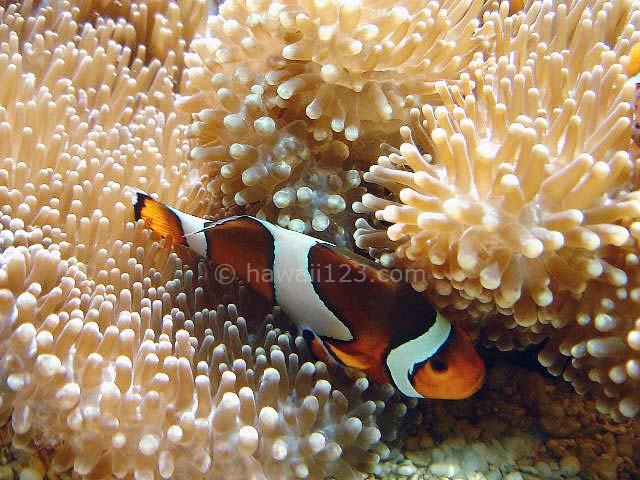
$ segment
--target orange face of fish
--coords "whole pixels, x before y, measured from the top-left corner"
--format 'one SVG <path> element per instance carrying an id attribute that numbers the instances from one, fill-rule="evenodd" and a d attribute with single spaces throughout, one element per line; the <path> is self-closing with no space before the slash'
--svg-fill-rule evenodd
<path id="1" fill-rule="evenodd" d="M 454 326 L 451 331 L 451 336 L 434 357 L 431 358 L 417 369 L 413 377 L 413 384 L 417 392 L 427 398 L 450 399 L 464 399 L 475 393 L 481 386 L 485 377 L 485 366 L 475 349 L 468 334 L 464 330 Z"/>

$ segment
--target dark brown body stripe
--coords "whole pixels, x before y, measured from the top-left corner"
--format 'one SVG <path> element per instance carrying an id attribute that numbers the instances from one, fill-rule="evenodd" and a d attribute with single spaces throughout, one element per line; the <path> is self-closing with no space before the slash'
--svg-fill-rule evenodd
<path id="1" fill-rule="evenodd" d="M 330 247 L 324 244 L 317 244 L 309 249 L 308 258 L 309 271 L 313 288 L 324 304 L 351 332 L 354 338 L 353 342 L 356 337 L 354 330 L 347 319 L 353 318 L 352 313 L 354 309 L 358 309 L 358 300 L 363 300 L 362 295 L 351 296 L 353 284 L 364 284 L 366 288 L 371 288 L 372 282 L 369 273 L 363 266 L 350 262 L 346 262 L 335 252 L 334 247 Z M 364 309 L 373 308 L 375 301 L 370 297 L 364 299 L 368 305 L 363 306 Z M 336 342 L 343 342 L 342 340 L 330 339 Z M 323 337 L 323 340 L 328 340 L 328 337 Z"/>
<path id="2" fill-rule="evenodd" d="M 367 360 L 371 369 L 364 368 L 375 381 L 388 381 L 389 375 L 386 364 L 386 358 L 389 351 L 399 345 L 423 334 L 435 323 L 436 313 L 426 297 L 415 292 L 408 283 L 393 281 L 379 265 L 352 253 L 335 247 L 319 244 L 311 248 L 308 254 L 312 282 L 315 291 L 328 309 L 349 328 L 355 340 L 345 342 L 325 337 L 320 337 L 340 360 L 340 355 L 355 362 L 360 358 L 365 361 L 362 352 L 366 352 Z"/>
<path id="3" fill-rule="evenodd" d="M 205 230 L 206 235 L 208 255 L 213 264 L 218 266 L 223 265 L 231 267 L 235 272 L 236 276 L 244 281 L 269 301 L 273 302 L 275 297 L 273 281 L 274 249 L 274 239 L 271 233 L 262 223 L 250 216 L 240 216 L 226 219 Z"/>

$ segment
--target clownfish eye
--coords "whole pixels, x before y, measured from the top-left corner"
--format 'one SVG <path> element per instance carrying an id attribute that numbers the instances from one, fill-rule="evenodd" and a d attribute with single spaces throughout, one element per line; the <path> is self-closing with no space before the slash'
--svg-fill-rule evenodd
<path id="1" fill-rule="evenodd" d="M 448 367 L 448 366 L 447 362 L 437 358 L 433 358 L 435 359 L 432 359 L 430 363 L 431 363 L 432 370 L 437 373 L 443 373 L 447 371 Z"/>

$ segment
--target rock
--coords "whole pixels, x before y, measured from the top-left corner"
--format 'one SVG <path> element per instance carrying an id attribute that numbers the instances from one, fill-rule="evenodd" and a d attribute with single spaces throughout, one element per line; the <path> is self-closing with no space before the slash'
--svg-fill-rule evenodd
<path id="1" fill-rule="evenodd" d="M 451 477 L 455 476 L 460 470 L 460 465 L 455 462 L 437 462 L 430 465 L 429 469 L 429 473 L 440 477 L 444 476 Z"/>
<path id="2" fill-rule="evenodd" d="M 476 452 L 477 454 L 481 456 L 485 456 L 489 454 L 488 448 L 485 444 L 479 441 L 472 443 L 471 446 L 472 450 Z"/>
<path id="3" fill-rule="evenodd" d="M 444 452 L 439 448 L 435 448 L 431 450 L 431 452 L 432 460 L 435 462 L 439 462 L 443 460 L 444 460 L 445 456 Z"/>
<path id="4" fill-rule="evenodd" d="M 42 472 L 30 467 L 24 469 L 20 472 L 19 479 L 20 480 L 42 480 L 44 477 Z"/>
<path id="5" fill-rule="evenodd" d="M 426 449 L 425 448 L 433 447 L 434 443 L 434 441 L 432 437 L 427 435 L 424 435 L 420 437 L 419 444 L 420 448 Z"/>
<path id="6" fill-rule="evenodd" d="M 495 389 L 499 389 L 507 385 L 511 382 L 511 373 L 508 369 L 508 365 L 500 363 L 493 367 L 490 373 L 487 377 L 487 381 L 488 385 Z"/>
<path id="7" fill-rule="evenodd" d="M 547 463 L 543 462 L 537 462 L 534 467 L 538 474 L 544 477 L 551 477 L 553 473 L 551 468 Z"/>
<path id="8" fill-rule="evenodd" d="M 497 469 L 491 469 L 486 475 L 487 480 L 501 480 L 502 476 L 499 470 Z"/>
<path id="9" fill-rule="evenodd" d="M 524 478 L 520 472 L 511 472 L 504 476 L 503 480 L 524 480 Z"/>
<path id="10" fill-rule="evenodd" d="M 416 473 L 417 469 L 414 465 L 409 463 L 410 464 L 405 464 L 400 466 L 397 470 L 397 474 L 401 476 L 408 477 Z"/>
<path id="11" fill-rule="evenodd" d="M 492 418 L 488 418 L 480 422 L 479 426 L 487 436 L 488 435 L 495 437 L 507 429 L 507 425 L 503 422 Z"/>
<path id="12" fill-rule="evenodd" d="M 626 456 L 632 458 L 634 454 L 634 449 L 635 439 L 631 436 L 627 435 L 623 435 L 618 438 L 616 442 L 616 448 L 618 455 L 622 456 Z"/>
<path id="13" fill-rule="evenodd" d="M 417 430 L 410 430 L 410 440 L 405 442 L 402 452 L 405 458 L 387 463 L 388 468 L 378 477 L 401 480 L 584 480 L 592 478 L 602 480 L 631 479 L 637 477 L 637 427 L 610 423 L 606 417 L 598 414 L 593 404 L 571 390 L 555 388 L 555 382 L 535 374 L 520 378 L 498 379 L 503 388 L 497 392 L 488 386 L 471 402 L 429 402 L 425 412 L 425 423 Z M 514 383 L 514 395 L 508 397 L 506 387 Z M 416 469 L 415 473 L 408 475 L 412 470 L 409 463 Z M 514 373 L 510 366 L 506 371 Z"/>
<path id="14" fill-rule="evenodd" d="M 599 457 L 591 466 L 600 476 L 602 478 L 606 480 L 615 480 L 617 477 L 617 473 L 618 465 L 622 462 L 622 458 L 614 458 L 610 455 L 606 454 Z"/>
<path id="15" fill-rule="evenodd" d="M 470 473 L 467 473 L 466 480 L 487 480 L 484 474 L 480 472 L 474 472 Z"/>
<path id="16" fill-rule="evenodd" d="M 461 436 L 458 436 L 449 438 L 442 442 L 441 448 L 445 447 L 453 450 L 457 450 L 464 449 L 466 445 L 465 437 Z"/>
<path id="17" fill-rule="evenodd" d="M 13 480 L 14 476 L 13 470 L 10 465 L 0 465 L 0 480 Z"/>
<path id="18" fill-rule="evenodd" d="M 560 417 L 550 416 L 543 416 L 540 420 L 541 425 L 547 433 L 557 437 L 569 437 L 579 430 L 581 426 L 580 422 L 574 418 L 569 417 L 559 422 Z"/>
<path id="19" fill-rule="evenodd" d="M 468 450 L 463 454 L 462 463 L 462 470 L 466 472 L 477 471 L 483 471 L 489 466 L 485 458 L 478 455 L 472 450 Z"/>
<path id="20" fill-rule="evenodd" d="M 420 466 L 428 466 L 431 462 L 431 454 L 426 450 L 418 450 L 414 451 L 409 451 L 405 453 L 406 457 L 414 464 Z"/>
<path id="21" fill-rule="evenodd" d="M 480 436 L 482 432 L 481 428 L 475 425 L 471 426 L 469 426 L 465 431 L 465 436 L 467 441 L 469 442 L 477 440 Z"/>
<path id="22" fill-rule="evenodd" d="M 458 456 L 458 458 L 461 457 L 461 465 L 463 471 L 473 471 L 482 470 L 481 465 L 480 458 L 471 450 L 466 450 L 463 454 Z"/>
<path id="23" fill-rule="evenodd" d="M 563 457 L 560 461 L 559 466 L 561 471 L 563 475 L 568 476 L 574 476 L 580 472 L 580 463 L 577 457 L 572 455 L 568 455 Z"/>
<path id="24" fill-rule="evenodd" d="M 38 456 L 34 454 L 29 460 L 28 467 L 34 470 L 39 473 L 43 476 L 45 475 L 46 470 L 45 466 L 41 460 Z"/>
<path id="25" fill-rule="evenodd" d="M 418 437 L 412 436 L 408 438 L 407 438 L 404 445 L 405 449 L 410 451 L 412 450 L 416 450 L 420 448 L 419 441 Z"/>

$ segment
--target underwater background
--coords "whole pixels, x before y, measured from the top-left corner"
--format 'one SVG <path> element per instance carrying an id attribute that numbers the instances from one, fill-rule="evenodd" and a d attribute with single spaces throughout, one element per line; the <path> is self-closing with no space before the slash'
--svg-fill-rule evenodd
<path id="1" fill-rule="evenodd" d="M 640 0 L 432 1 L 331 0 L 227 1 L 218 6 L 201 0 L 65 0 L 0 2 L 0 478 L 265 479 L 640 479 L 640 211 L 636 76 L 640 70 Z M 221 281 L 213 267 L 152 234 L 132 213 L 135 188 L 191 214 L 216 219 L 243 212 L 367 255 L 407 280 L 454 323 L 472 334 L 488 367 L 486 383 L 473 397 L 458 401 L 409 399 L 356 373 L 317 361 L 278 308 L 274 310 L 241 284 Z"/>

